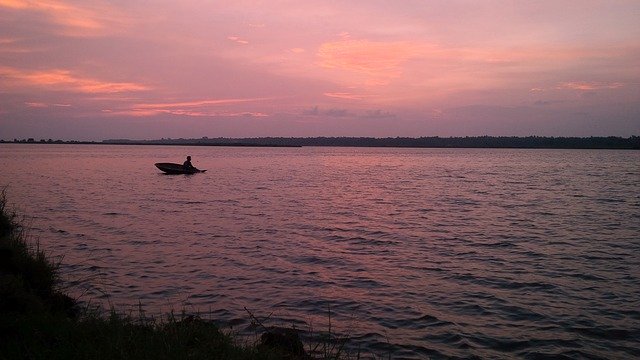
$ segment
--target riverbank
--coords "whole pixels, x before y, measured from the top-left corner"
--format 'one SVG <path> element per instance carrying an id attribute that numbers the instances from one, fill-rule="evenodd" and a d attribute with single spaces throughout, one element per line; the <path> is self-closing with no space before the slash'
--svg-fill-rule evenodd
<path id="1" fill-rule="evenodd" d="M 163 320 L 123 314 L 112 308 L 106 315 L 84 306 L 64 293 L 56 259 L 50 258 L 37 242 L 30 241 L 16 214 L 8 209 L 3 191 L 0 195 L 0 339 L 0 359 L 311 359 L 293 329 L 265 328 L 260 342 L 253 344 L 242 344 L 231 334 L 223 331 L 215 325 L 196 316 L 184 314 L 168 314 Z M 326 352 L 319 358 L 332 359 L 347 358 L 338 352 Z"/>
<path id="2" fill-rule="evenodd" d="M 33 138 L 9 141 L 0 139 L 0 143 L 39 144 L 123 145 L 211 146 L 252 147 L 342 147 L 387 148 L 463 148 L 508 149 L 599 149 L 636 150 L 640 149 L 640 137 L 635 135 L 627 138 L 615 136 L 582 137 L 508 136 L 424 137 L 415 138 L 407 137 L 390 137 L 384 138 L 362 137 L 271 137 L 249 138 L 210 138 L 206 137 L 186 139 L 182 138 L 176 139 L 135 140 L 129 139 L 109 139 L 97 142 L 87 141 L 40 139 L 39 141 Z"/>

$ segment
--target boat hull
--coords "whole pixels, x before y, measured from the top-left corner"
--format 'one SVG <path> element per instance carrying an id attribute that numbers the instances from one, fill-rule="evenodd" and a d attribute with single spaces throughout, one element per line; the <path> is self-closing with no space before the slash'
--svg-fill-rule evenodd
<path id="1" fill-rule="evenodd" d="M 183 166 L 185 165 L 174 163 L 155 163 L 154 165 L 160 170 L 167 174 L 191 174 L 204 172 L 207 170 L 201 170 L 193 168 L 194 169 L 188 169 Z"/>

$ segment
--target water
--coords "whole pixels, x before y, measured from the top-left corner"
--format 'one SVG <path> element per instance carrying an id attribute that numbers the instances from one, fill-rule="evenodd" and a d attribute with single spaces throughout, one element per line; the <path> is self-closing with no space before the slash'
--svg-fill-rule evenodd
<path id="1" fill-rule="evenodd" d="M 9 201 L 28 216 L 32 234 L 53 254 L 63 256 L 63 271 L 68 281 L 80 281 L 72 291 L 84 293 L 82 299 L 134 310 L 140 302 L 147 313 L 160 313 L 169 309 L 197 311 L 244 332 L 251 323 L 244 307 L 263 317 L 273 313 L 266 325 L 293 325 L 304 330 L 327 331 L 330 312 L 332 331 L 351 336 L 354 344 L 373 354 L 403 358 L 539 358 L 559 356 L 570 358 L 627 358 L 640 357 L 640 151 L 425 149 L 161 147 L 143 146 L 24 145 L 0 144 L 0 183 L 8 186 Z M 154 162 L 179 162 L 191 154 L 195 166 L 209 170 L 205 174 L 165 176 L 152 166 Z"/>

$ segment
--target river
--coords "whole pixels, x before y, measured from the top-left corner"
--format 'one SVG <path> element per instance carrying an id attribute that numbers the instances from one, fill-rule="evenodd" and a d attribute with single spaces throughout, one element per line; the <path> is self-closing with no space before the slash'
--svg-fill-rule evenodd
<path id="1" fill-rule="evenodd" d="M 361 348 L 368 353 L 397 359 L 450 358 L 633 358 L 640 354 L 640 151 L 570 150 L 337 148 L 327 147 L 285 148 L 0 144 L 0 186 L 6 186 L 9 203 L 25 216 L 30 235 L 61 263 L 61 272 L 71 292 L 85 302 L 100 303 L 120 309 L 159 314 L 170 310 L 194 312 L 245 333 L 252 324 L 245 307 L 271 325 L 294 326 L 302 330 L 327 331 L 330 320 L 332 332 L 351 337 L 350 346 Z M 206 173 L 190 175 L 164 175 L 152 165 L 156 162 L 182 162 L 188 154 Z"/>

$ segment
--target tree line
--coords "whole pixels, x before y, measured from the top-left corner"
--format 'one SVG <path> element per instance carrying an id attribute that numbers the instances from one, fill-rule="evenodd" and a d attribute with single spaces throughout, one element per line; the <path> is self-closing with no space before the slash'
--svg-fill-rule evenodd
<path id="1" fill-rule="evenodd" d="M 640 136 L 622 137 L 550 137 L 534 136 L 520 137 L 512 136 L 438 137 L 388 137 L 384 138 L 362 137 L 271 137 L 249 138 L 210 138 L 206 137 L 195 139 L 176 139 L 166 138 L 155 140 L 139 140 L 117 139 L 105 140 L 101 143 L 114 144 L 194 145 L 217 146 L 281 146 L 286 147 L 293 146 L 297 147 L 304 146 L 368 147 L 402 147 L 425 148 L 535 148 L 566 149 L 640 149 Z"/>

